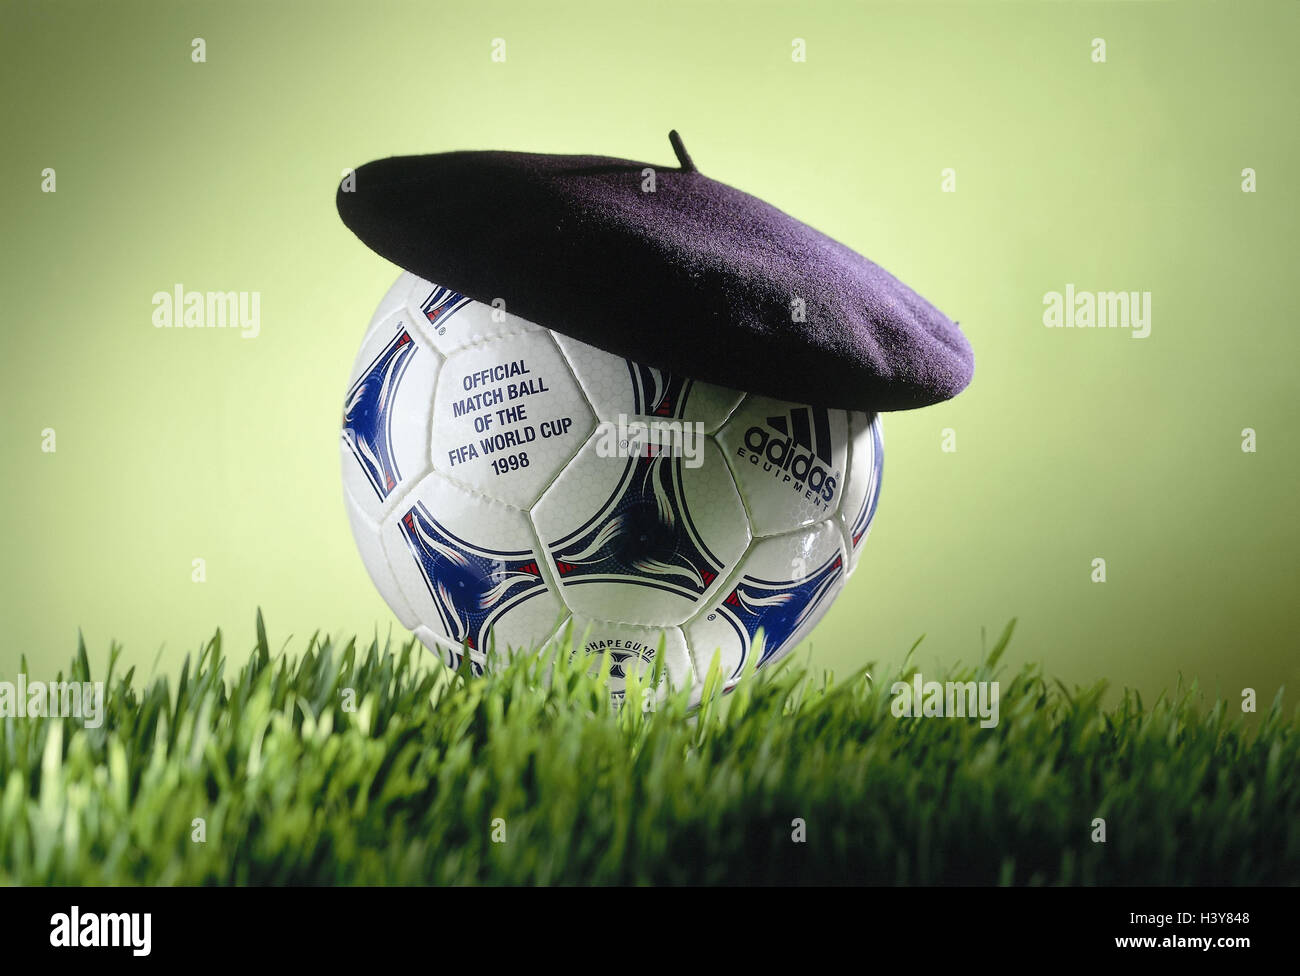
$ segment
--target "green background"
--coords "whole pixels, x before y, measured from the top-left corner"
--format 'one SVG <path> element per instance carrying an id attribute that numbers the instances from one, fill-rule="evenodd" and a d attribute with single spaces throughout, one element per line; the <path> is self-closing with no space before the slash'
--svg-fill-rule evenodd
<path id="1" fill-rule="evenodd" d="M 420 4 L 4 3 L 0 47 L 4 214 L 3 465 L 0 677 L 12 675 L 25 652 L 38 679 L 67 662 L 81 627 L 97 661 L 120 639 L 129 662 L 171 670 L 217 626 L 251 647 L 254 608 L 263 606 L 274 638 L 398 629 L 356 555 L 343 512 L 336 442 L 343 388 L 366 322 L 396 272 L 343 229 L 332 200 L 342 169 L 384 155 L 476 148 L 595 153 L 674 164 L 665 133 L 678 127 L 701 171 L 762 197 L 878 261 L 962 323 L 978 355 L 974 385 L 952 403 L 885 417 L 886 457 L 882 505 L 860 569 L 811 640 L 815 663 L 843 671 L 870 659 L 895 662 L 922 633 L 921 669 L 979 653 L 979 632 L 1021 618 L 1008 660 L 1036 659 L 1068 683 L 1103 677 L 1150 692 L 1188 676 L 1235 696 L 1246 685 L 1267 698 L 1297 675 L 1296 322 L 1298 4 L 1068 4 L 458 3 Z M 188 289 L 261 292 L 261 335 L 153 328 L 151 296 L 180 282 Z M 1080 289 L 1152 291 L 1152 334 L 1044 329 L 1044 292 Z M 1258 430 L 1258 453 L 1241 452 L 1241 428 Z M 1241 192 L 1242 168 L 1258 171 L 1258 193 Z M 1091 560 L 1107 559 L 1108 582 L 1091 583 Z M 207 63 L 191 63 L 191 38 L 206 39 Z M 43 168 L 57 170 L 57 193 L 41 193 Z M 1092 63 L 1092 38 L 1106 39 L 1107 63 Z M 940 192 L 943 168 L 956 169 L 957 192 Z M 193 558 L 207 560 L 207 582 L 191 582 Z M 807 63 L 791 62 L 794 37 L 806 39 Z M 45 427 L 56 429 L 57 453 L 40 450 Z M 943 428 L 956 431 L 957 452 L 940 451 Z M 506 63 L 489 59 L 496 37 L 506 39 Z"/>

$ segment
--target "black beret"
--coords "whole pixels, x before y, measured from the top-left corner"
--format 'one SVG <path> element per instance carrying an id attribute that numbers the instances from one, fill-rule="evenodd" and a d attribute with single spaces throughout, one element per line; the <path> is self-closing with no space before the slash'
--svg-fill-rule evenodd
<path id="1" fill-rule="evenodd" d="M 464 151 L 381 159 L 359 167 L 352 187 L 340 186 L 336 205 L 345 224 L 370 248 L 407 271 L 486 304 L 500 297 L 508 311 L 541 326 L 646 365 L 715 384 L 819 406 L 876 411 L 920 407 L 950 398 L 967 386 L 974 370 L 971 347 L 955 323 L 886 271 L 849 248 L 753 196 L 698 173 L 674 131 L 678 169 L 600 156 Z"/>

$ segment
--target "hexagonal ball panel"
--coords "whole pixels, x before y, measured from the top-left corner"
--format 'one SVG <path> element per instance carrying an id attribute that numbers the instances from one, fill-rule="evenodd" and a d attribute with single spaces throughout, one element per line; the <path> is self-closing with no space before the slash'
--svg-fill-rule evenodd
<path id="1" fill-rule="evenodd" d="M 607 441 L 598 432 L 563 471 L 531 512 L 566 605 L 577 612 L 593 617 L 657 626 L 676 625 L 691 616 L 725 578 L 746 548 L 750 536 L 744 509 L 729 471 L 716 444 L 706 437 L 695 468 L 686 457 L 649 450 L 632 457 L 606 452 Z"/>
<path id="2" fill-rule="evenodd" d="M 677 376 L 658 369 L 638 364 L 556 333 L 555 338 L 601 420 L 616 420 L 619 416 L 652 418 L 667 421 L 674 420 L 702 424 L 705 432 L 714 432 L 731 413 L 745 395 L 741 392 Z"/>
<path id="3" fill-rule="evenodd" d="M 843 537 L 834 520 L 826 520 L 812 527 L 757 541 L 742 561 L 738 571 L 708 609 L 685 626 L 687 640 L 697 673 L 704 679 L 716 653 L 728 688 L 740 678 L 751 650 L 758 654 L 755 670 L 776 661 L 805 638 L 827 610 L 844 585 L 847 575 Z"/>
<path id="4" fill-rule="evenodd" d="M 797 404 L 751 394 L 717 434 L 750 512 L 755 536 L 783 533 L 834 516 L 839 508 L 846 468 L 848 427 L 844 411 Z"/>
<path id="5" fill-rule="evenodd" d="M 577 383 L 548 332 L 538 331 L 494 339 L 454 352 L 447 358 L 436 390 L 432 442 L 434 467 L 458 482 L 518 508 L 527 509 L 578 450 L 596 423 Z"/>
<path id="6" fill-rule="evenodd" d="M 491 661 L 491 649 L 500 654 L 539 648 L 553 633 L 567 612 L 546 580 L 528 519 L 522 511 L 467 490 L 435 472 L 422 481 L 389 515 L 382 528 L 385 552 L 404 598 L 431 633 L 451 648 L 465 647 Z"/>

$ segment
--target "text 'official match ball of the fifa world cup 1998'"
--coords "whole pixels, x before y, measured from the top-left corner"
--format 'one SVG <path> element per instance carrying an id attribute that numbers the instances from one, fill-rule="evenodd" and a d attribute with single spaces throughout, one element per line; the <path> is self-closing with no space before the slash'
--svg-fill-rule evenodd
<path id="1" fill-rule="evenodd" d="M 663 644 L 661 693 L 686 686 L 697 701 L 715 653 L 727 686 L 779 659 L 805 638 L 846 585 L 873 520 L 881 485 L 882 439 L 878 415 L 794 403 L 707 384 L 628 361 L 404 272 L 382 300 L 366 333 L 346 391 L 341 448 L 346 504 L 357 546 L 377 589 L 403 624 L 450 667 L 459 668 L 466 654 L 475 673 L 491 667 L 494 658 L 572 640 L 595 660 L 608 653 L 611 691 L 619 699 L 626 674 L 650 671 Z"/>

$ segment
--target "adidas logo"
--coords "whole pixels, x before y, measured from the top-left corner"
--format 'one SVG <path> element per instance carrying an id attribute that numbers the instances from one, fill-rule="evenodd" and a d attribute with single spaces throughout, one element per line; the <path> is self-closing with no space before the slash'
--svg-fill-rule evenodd
<path id="1" fill-rule="evenodd" d="M 828 409 L 823 408 L 796 407 L 786 416 L 767 417 L 766 425 L 784 435 L 792 437 L 795 443 L 814 452 L 819 459 L 827 465 L 832 464 L 832 449 Z"/>
<path id="2" fill-rule="evenodd" d="M 752 463 L 762 463 L 764 469 L 781 478 L 812 499 L 819 498 L 827 504 L 834 499 L 838 479 L 832 474 L 833 450 L 828 409 L 802 406 L 793 408 L 787 414 L 767 417 L 764 426 L 754 425 L 746 431 L 744 442 Z"/>

